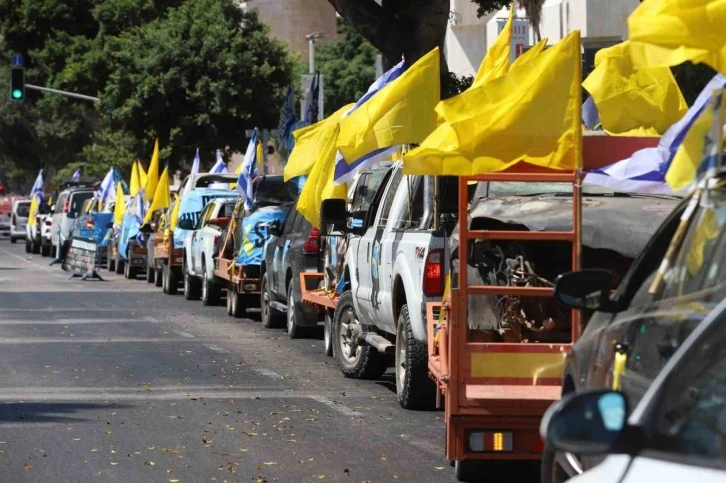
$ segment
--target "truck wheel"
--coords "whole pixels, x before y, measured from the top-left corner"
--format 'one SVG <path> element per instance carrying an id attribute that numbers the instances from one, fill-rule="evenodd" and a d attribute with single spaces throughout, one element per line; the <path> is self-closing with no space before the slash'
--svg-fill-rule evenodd
<path id="1" fill-rule="evenodd" d="M 289 281 L 287 293 L 287 311 L 286 315 L 287 319 L 287 333 L 291 339 L 297 339 L 305 336 L 307 327 L 299 325 L 298 320 L 305 316 L 294 298 L 294 291 L 293 282 Z"/>
<path id="2" fill-rule="evenodd" d="M 347 290 L 340 298 L 333 319 L 333 346 L 334 356 L 341 370 L 345 377 L 357 379 L 378 379 L 386 370 L 388 363 L 386 356 L 373 347 L 365 345 L 357 345 L 357 335 L 363 331 L 363 326 L 358 320 L 355 312 L 352 293 Z"/>
<path id="3" fill-rule="evenodd" d="M 125 261 L 123 260 L 119 257 L 116 261 L 115 268 L 115 272 L 116 274 L 120 274 L 124 273 L 124 271 Z"/>
<path id="4" fill-rule="evenodd" d="M 128 279 L 132 279 L 132 280 L 137 278 L 138 268 L 132 265 L 130 256 L 128 256 L 127 261 L 124 265 L 124 277 Z"/>
<path id="5" fill-rule="evenodd" d="M 246 307 L 244 303 L 245 301 L 241 295 L 237 291 L 237 289 L 234 285 L 230 284 L 228 291 L 228 295 L 231 299 L 231 307 L 232 311 L 231 315 L 236 318 L 243 318 L 246 313 Z"/>
<path id="6" fill-rule="evenodd" d="M 186 300 L 199 300 L 201 296 L 201 287 L 198 279 L 192 276 L 189 272 L 187 267 L 185 263 L 183 270 L 184 284 L 184 295 Z"/>
<path id="7" fill-rule="evenodd" d="M 154 283 L 156 287 L 162 287 L 163 285 L 163 269 L 154 267 L 154 274 L 155 272 L 154 279 Z"/>
<path id="8" fill-rule="evenodd" d="M 201 299 L 204 306 L 215 306 L 219 304 L 220 294 L 220 289 L 212 277 L 210 278 L 207 274 L 206 266 L 203 262 L 202 268 L 203 272 L 202 289 Z"/>
<path id="9" fill-rule="evenodd" d="M 50 246 L 46 245 L 41 245 L 41 255 L 42 257 L 46 257 L 50 256 Z"/>
<path id="10" fill-rule="evenodd" d="M 327 356 L 333 356 L 332 332 L 332 328 L 333 318 L 334 311 L 330 310 L 325 310 L 324 329 L 324 354 Z"/>
<path id="11" fill-rule="evenodd" d="M 153 267 L 147 264 L 145 279 L 150 284 L 155 283 L 155 275 L 156 275 L 155 271 Z"/>
<path id="12" fill-rule="evenodd" d="M 31 245 L 30 241 L 26 239 L 25 244 L 25 252 L 27 253 L 31 253 Z M 10 241 L 14 244 L 16 241 L 15 239 L 11 237 Z"/>
<path id="13" fill-rule="evenodd" d="M 113 272 L 115 271 L 116 262 L 114 256 L 111 254 L 109 254 L 109 256 L 107 266 L 108 271 Z"/>
<path id="14" fill-rule="evenodd" d="M 40 247 L 37 243 L 33 242 L 31 242 L 31 252 L 34 254 L 39 254 L 40 252 Z"/>
<path id="15" fill-rule="evenodd" d="M 51 257 L 55 259 L 57 258 L 57 251 L 55 246 L 51 244 Z"/>
<path id="16" fill-rule="evenodd" d="M 166 276 L 167 294 L 171 295 L 175 295 L 178 290 L 178 283 L 176 275 L 172 267 L 165 264 L 164 268 L 166 271 Z"/>
<path id="17" fill-rule="evenodd" d="M 404 305 L 401 310 L 398 320 L 398 324 L 396 340 L 395 373 L 398 399 L 401 406 L 405 409 L 432 409 L 435 405 L 435 394 L 436 386 L 428 377 L 427 345 L 415 339 L 411 326 L 408 306 Z"/>
<path id="18" fill-rule="evenodd" d="M 282 326 L 284 318 L 283 317 L 285 316 L 271 306 L 272 296 L 269 289 L 269 280 L 268 273 L 264 273 L 262 278 L 261 287 L 260 303 L 262 323 L 265 328 L 277 328 Z"/>
<path id="19" fill-rule="evenodd" d="M 233 312 L 232 303 L 232 292 L 234 289 L 229 285 L 227 286 L 226 295 L 226 301 L 227 315 L 232 316 Z"/>

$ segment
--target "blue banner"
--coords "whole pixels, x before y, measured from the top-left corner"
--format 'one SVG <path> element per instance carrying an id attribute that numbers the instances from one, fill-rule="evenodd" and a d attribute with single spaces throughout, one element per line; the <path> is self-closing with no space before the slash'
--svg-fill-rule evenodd
<path id="1" fill-rule="evenodd" d="M 287 213 L 288 207 L 271 206 L 262 208 L 247 216 L 242 219 L 242 227 L 243 241 L 239 256 L 235 259 L 235 264 L 240 265 L 259 265 L 262 259 L 264 244 L 269 236 L 268 225 L 277 220 L 281 225 Z"/>

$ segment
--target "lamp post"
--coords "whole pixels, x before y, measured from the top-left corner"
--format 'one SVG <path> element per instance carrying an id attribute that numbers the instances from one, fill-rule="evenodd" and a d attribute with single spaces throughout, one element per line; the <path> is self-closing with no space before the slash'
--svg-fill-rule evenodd
<path id="1" fill-rule="evenodd" d="M 306 39 L 308 40 L 309 48 L 309 74 L 315 74 L 314 57 L 315 42 L 324 35 L 320 32 L 315 32 L 310 34 L 306 35 Z"/>

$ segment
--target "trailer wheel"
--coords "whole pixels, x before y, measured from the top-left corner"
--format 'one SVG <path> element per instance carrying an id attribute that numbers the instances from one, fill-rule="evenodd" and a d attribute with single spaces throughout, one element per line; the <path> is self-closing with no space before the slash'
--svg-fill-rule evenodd
<path id="1" fill-rule="evenodd" d="M 214 280 L 214 275 L 210 278 L 207 274 L 206 266 L 203 262 L 202 268 L 203 274 L 201 299 L 204 306 L 214 306 L 219 304 L 220 294 L 220 289 L 218 285 Z"/>
<path id="2" fill-rule="evenodd" d="M 198 279 L 192 277 L 188 270 L 186 263 L 183 269 L 184 293 L 185 300 L 198 300 L 201 296 L 201 287 Z"/>
<path id="3" fill-rule="evenodd" d="M 246 313 L 246 307 L 244 304 L 245 300 L 237 291 L 237 289 L 234 285 L 230 284 L 228 291 L 228 297 L 231 297 L 232 316 L 236 318 L 243 318 Z"/>
<path id="4" fill-rule="evenodd" d="M 484 475 L 481 471 L 481 467 L 478 461 L 472 460 L 456 460 L 454 465 L 455 469 L 455 475 L 458 481 L 465 482 L 475 482 L 483 480 Z"/>
<path id="5" fill-rule="evenodd" d="M 386 370 L 388 363 L 386 356 L 373 347 L 366 345 L 358 345 L 357 340 L 357 335 L 364 330 L 358 319 L 354 308 L 352 292 L 346 291 L 340 298 L 333 319 L 333 346 L 334 356 L 344 376 L 349 378 L 360 379 L 378 379 Z"/>
<path id="6" fill-rule="evenodd" d="M 298 322 L 299 318 L 304 316 L 301 310 L 295 300 L 294 295 L 294 289 L 293 282 L 289 281 L 287 293 L 287 309 L 286 313 L 287 327 L 287 332 L 290 339 L 297 339 L 306 336 L 306 327 L 301 326 Z"/>
<path id="7" fill-rule="evenodd" d="M 232 292 L 233 288 L 228 285 L 227 287 L 226 294 L 226 301 L 227 315 L 232 316 L 233 312 L 232 307 Z"/>
<path id="8" fill-rule="evenodd" d="M 272 295 L 269 290 L 269 280 L 268 273 L 264 273 L 262 279 L 261 286 L 260 303 L 262 323 L 265 328 L 277 328 L 282 326 L 284 321 L 283 314 L 273 308 L 270 303 L 272 300 Z"/>
<path id="9" fill-rule="evenodd" d="M 147 283 L 151 284 L 155 283 L 155 275 L 156 275 L 155 271 L 152 266 L 148 265 L 148 262 L 147 265 L 145 278 L 147 282 Z"/>
<path id="10" fill-rule="evenodd" d="M 395 365 L 395 374 L 399 404 L 405 409 L 432 409 L 435 405 L 435 385 L 428 376 L 427 345 L 415 339 L 411 326 L 408 307 L 404 304 L 399 315 L 396 342 Z"/>
<path id="11" fill-rule="evenodd" d="M 163 285 L 163 270 L 155 267 L 154 270 L 155 273 L 154 278 L 154 283 L 156 287 L 162 287 Z"/>
<path id="12" fill-rule="evenodd" d="M 173 268 L 168 265 L 164 265 L 167 271 L 167 293 L 170 295 L 175 295 L 178 291 L 178 280 Z"/>
<path id="13" fill-rule="evenodd" d="M 330 310 L 325 310 L 324 329 L 324 354 L 327 356 L 333 356 L 332 329 L 334 311 Z"/>

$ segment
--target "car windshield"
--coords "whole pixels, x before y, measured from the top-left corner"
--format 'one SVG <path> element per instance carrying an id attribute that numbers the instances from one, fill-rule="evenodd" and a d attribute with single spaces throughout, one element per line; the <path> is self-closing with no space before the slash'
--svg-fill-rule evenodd
<path id="1" fill-rule="evenodd" d="M 19 203 L 16 210 L 18 216 L 21 217 L 27 217 L 29 213 L 30 203 Z"/>

